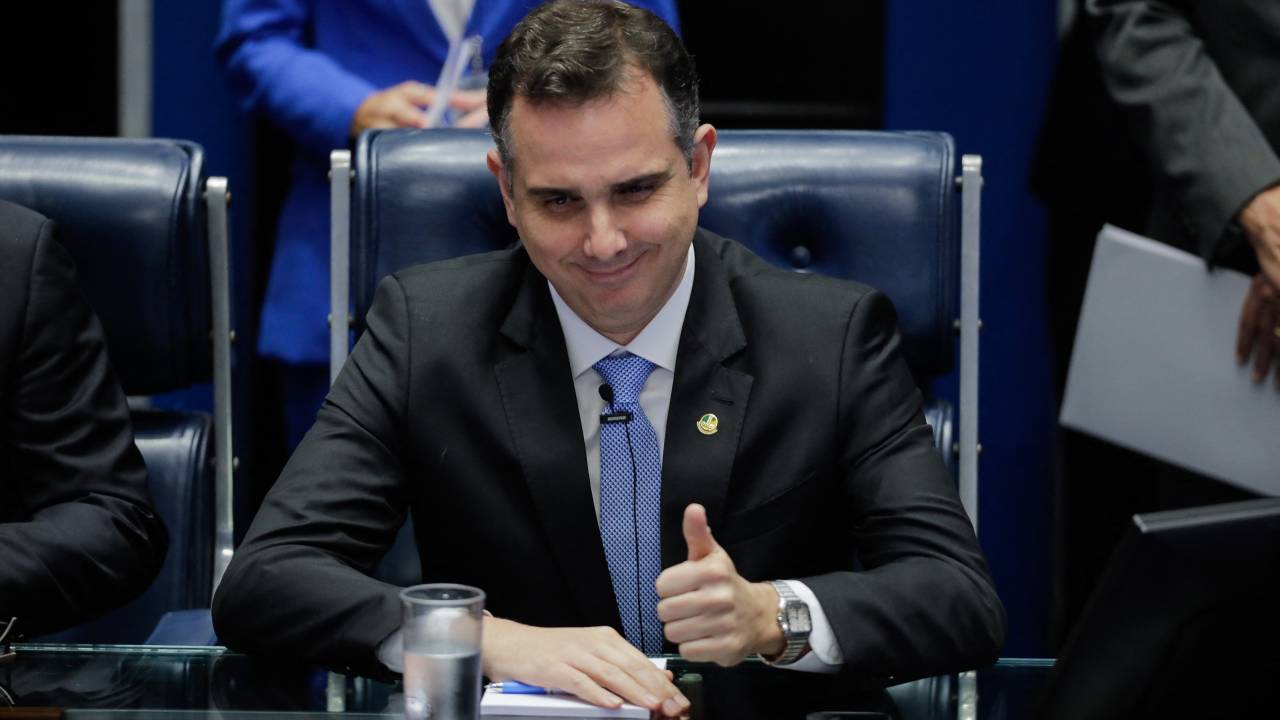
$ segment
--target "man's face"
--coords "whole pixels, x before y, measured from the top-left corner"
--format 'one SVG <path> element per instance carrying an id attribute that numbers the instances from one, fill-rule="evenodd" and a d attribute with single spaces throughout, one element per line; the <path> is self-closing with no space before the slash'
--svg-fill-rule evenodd
<path id="1" fill-rule="evenodd" d="M 621 344 L 629 342 L 654 317 L 681 279 L 687 252 L 696 228 L 698 212 L 707 197 L 707 180 L 716 131 L 705 124 L 696 132 L 692 171 L 671 135 L 669 115 L 660 89 L 647 73 L 635 72 L 614 95 L 577 106 L 515 99 L 509 117 L 509 139 L 513 168 L 505 169 L 495 148 L 487 160 L 501 187 L 509 220 L 516 228 L 532 261 L 574 311 L 595 330 Z"/>

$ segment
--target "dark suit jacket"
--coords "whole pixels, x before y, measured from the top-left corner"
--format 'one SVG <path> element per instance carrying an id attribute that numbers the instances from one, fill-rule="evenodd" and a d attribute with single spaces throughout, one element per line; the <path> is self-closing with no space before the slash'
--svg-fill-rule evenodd
<path id="1" fill-rule="evenodd" d="M 1198 252 L 1211 262 L 1229 258 L 1248 245 L 1232 222 L 1237 212 L 1258 192 L 1280 182 L 1280 93 L 1276 92 L 1280 69 L 1280 3 L 1268 0 L 1084 0 L 1085 22 L 1094 41 L 1101 74 L 1110 97 L 1127 120 L 1130 137 L 1143 149 L 1156 186 L 1146 233 L 1165 241 Z"/>
<path id="2" fill-rule="evenodd" d="M 398 589 L 365 577 L 412 508 L 425 581 L 454 581 L 482 587 L 493 614 L 540 626 L 620 625 L 590 492 L 581 428 L 564 339 L 545 280 L 518 248 L 407 269 L 382 281 L 362 337 L 308 434 L 259 511 L 214 600 L 214 620 L 221 639 L 240 650 L 288 654 L 359 672 L 378 672 L 374 647 L 399 625 Z M 661 542 L 665 567 L 687 559 L 680 522 L 687 503 L 704 503 L 715 535 L 747 579 L 801 578 L 816 592 L 844 651 L 847 668 L 877 682 L 983 664 L 995 658 L 1004 634 L 1004 616 L 974 534 L 920 412 L 920 397 L 901 355 L 893 311 L 883 295 L 852 283 L 777 270 L 732 241 L 699 231 L 692 295 L 680 341 L 664 451 Z M 703 436 L 695 424 L 708 411 L 720 416 L 719 433 Z"/>
<path id="3" fill-rule="evenodd" d="M 151 507 L 146 468 L 135 445 L 125 398 L 108 362 L 100 324 L 77 290 L 72 260 L 53 238 L 52 223 L 41 215 L 0 200 L 0 618 L 18 617 L 18 632 L 37 635 L 71 626 L 122 604 L 142 592 L 158 572 L 167 547 L 166 531 Z"/>

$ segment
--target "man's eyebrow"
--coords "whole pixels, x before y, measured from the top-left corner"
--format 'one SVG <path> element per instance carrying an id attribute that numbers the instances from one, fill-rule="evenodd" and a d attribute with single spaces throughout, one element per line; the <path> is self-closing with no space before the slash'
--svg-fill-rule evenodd
<path id="1" fill-rule="evenodd" d="M 525 190 L 526 195 L 542 198 L 548 198 L 565 196 L 572 197 L 577 195 L 577 191 L 566 188 L 546 187 L 530 187 Z"/>
<path id="2" fill-rule="evenodd" d="M 652 184 L 656 185 L 664 183 L 673 176 L 673 171 L 669 169 L 639 175 L 613 184 L 609 188 L 615 192 L 642 185 Z M 528 188 L 524 191 L 526 195 L 538 198 L 571 197 L 576 197 L 580 194 L 574 189 L 549 186 L 535 186 Z"/>
<path id="3" fill-rule="evenodd" d="M 673 172 L 669 169 L 637 176 L 611 185 L 612 190 L 617 191 L 626 189 L 642 185 L 655 185 L 664 183 L 673 176 Z"/>

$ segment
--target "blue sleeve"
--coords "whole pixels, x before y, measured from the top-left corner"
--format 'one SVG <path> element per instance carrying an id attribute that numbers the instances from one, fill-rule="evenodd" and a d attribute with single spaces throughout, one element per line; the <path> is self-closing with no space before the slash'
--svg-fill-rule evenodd
<path id="1" fill-rule="evenodd" d="M 245 110 L 263 114 L 286 131 L 294 140 L 312 152 L 326 155 L 330 150 L 347 146 L 355 111 L 366 97 L 377 89 L 374 85 L 346 70 L 326 54 L 306 45 L 313 16 L 313 0 L 225 0 L 220 33 L 215 45 L 215 55 L 229 75 L 232 90 Z"/>

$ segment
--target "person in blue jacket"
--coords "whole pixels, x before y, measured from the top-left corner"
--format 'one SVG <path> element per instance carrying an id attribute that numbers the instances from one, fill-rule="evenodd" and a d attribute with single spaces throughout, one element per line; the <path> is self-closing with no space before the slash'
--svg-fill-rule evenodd
<path id="1" fill-rule="evenodd" d="M 326 174 L 330 150 L 345 148 L 367 128 L 422 127 L 452 40 L 475 35 L 482 37 L 481 59 L 486 69 L 499 43 L 540 0 L 225 0 L 215 54 L 230 76 L 232 90 L 246 110 L 262 114 L 285 131 L 295 143 L 290 185 L 278 223 L 274 255 L 259 329 L 258 354 L 281 362 L 287 443 L 293 449 L 311 424 L 328 388 L 328 268 L 329 208 Z M 459 116 L 456 126 L 486 126 L 484 90 L 457 92 L 449 103 Z M 632 4 L 651 10 L 679 32 L 675 0 L 632 0 Z"/>

